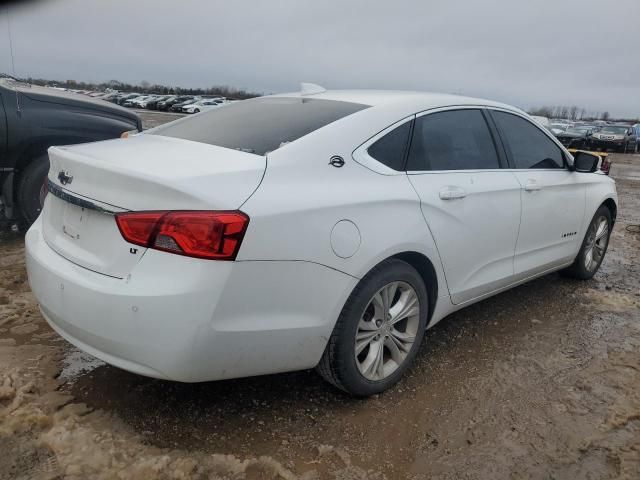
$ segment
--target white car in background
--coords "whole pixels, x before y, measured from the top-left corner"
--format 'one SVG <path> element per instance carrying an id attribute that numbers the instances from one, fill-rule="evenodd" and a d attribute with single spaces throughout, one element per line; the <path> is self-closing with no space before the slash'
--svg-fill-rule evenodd
<path id="1" fill-rule="evenodd" d="M 214 99 L 203 99 L 191 104 L 182 107 L 182 112 L 192 114 L 210 110 L 221 107 L 227 103 L 226 99 L 218 98 Z"/>
<path id="2" fill-rule="evenodd" d="M 456 310 L 537 277 L 561 269 L 577 278 L 591 278 L 602 263 L 616 214 L 617 199 L 614 180 L 596 171 L 599 157 L 581 151 L 574 157 L 547 131 L 520 110 L 501 103 L 449 95 L 377 91 L 328 91 L 309 85 L 302 92 L 250 99 L 164 125 L 124 139 L 50 148 L 49 192 L 42 213 L 25 236 L 29 281 L 44 316 L 54 330 L 77 347 L 113 365 L 146 376 L 190 383 L 313 368 L 337 387 L 359 397 L 379 393 L 397 382 L 412 362 L 428 329 Z"/>
<path id="3" fill-rule="evenodd" d="M 162 97 L 163 96 L 157 95 L 150 95 L 143 99 L 134 99 L 132 102 L 136 107 L 141 108 L 147 108 L 148 103 Z"/>
<path id="4" fill-rule="evenodd" d="M 539 116 L 531 115 L 531 118 L 537 122 L 548 130 L 551 130 L 551 124 L 549 118 L 543 116 Z"/>
<path id="5" fill-rule="evenodd" d="M 138 108 L 146 108 L 147 103 L 159 97 L 159 95 L 148 95 L 146 96 L 139 97 L 131 100 L 131 105 Z"/>

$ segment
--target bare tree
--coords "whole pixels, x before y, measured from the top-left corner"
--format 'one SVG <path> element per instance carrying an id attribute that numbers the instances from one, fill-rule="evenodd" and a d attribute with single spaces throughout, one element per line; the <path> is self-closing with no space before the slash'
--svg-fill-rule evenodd
<path id="1" fill-rule="evenodd" d="M 571 106 L 569 110 L 569 115 L 570 119 L 575 120 L 577 119 L 578 106 Z"/>

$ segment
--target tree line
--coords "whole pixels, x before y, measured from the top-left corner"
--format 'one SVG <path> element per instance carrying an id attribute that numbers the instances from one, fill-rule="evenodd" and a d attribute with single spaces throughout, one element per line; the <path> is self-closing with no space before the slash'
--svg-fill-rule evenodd
<path id="1" fill-rule="evenodd" d="M 544 106 L 530 109 L 528 113 L 532 115 L 541 116 L 551 118 L 560 118 L 572 120 L 583 120 L 588 121 L 599 120 L 610 121 L 612 120 L 624 122 L 639 122 L 639 120 L 630 118 L 626 119 L 621 118 L 613 119 L 608 111 L 599 112 L 589 111 L 581 107 L 575 106 Z"/>
<path id="2" fill-rule="evenodd" d="M 125 92 L 135 92 L 170 95 L 168 94 L 211 95 L 217 95 L 232 99 L 244 99 L 256 97 L 262 95 L 262 93 L 253 92 L 225 85 L 202 88 L 188 88 L 177 86 L 172 86 L 155 83 L 153 84 L 147 81 L 143 81 L 138 84 L 134 84 L 113 80 L 99 83 L 70 80 L 63 81 L 29 77 L 21 80 L 35 85 L 59 87 L 71 89 L 99 91 L 104 91 L 108 89 L 112 89 Z"/>

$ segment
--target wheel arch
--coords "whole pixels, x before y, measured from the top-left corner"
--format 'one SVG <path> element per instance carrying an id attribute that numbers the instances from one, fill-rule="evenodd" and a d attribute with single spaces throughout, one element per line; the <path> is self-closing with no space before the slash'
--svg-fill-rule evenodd
<path id="1" fill-rule="evenodd" d="M 608 198 L 602 202 L 600 206 L 604 206 L 608 208 L 611 214 L 612 219 L 612 223 L 615 224 L 616 219 L 617 215 L 617 205 L 613 198 Z"/>
<path id="2" fill-rule="evenodd" d="M 424 282 L 427 290 L 429 304 L 427 321 L 427 325 L 429 325 L 435 310 L 439 292 L 438 275 L 433 263 L 425 254 L 415 251 L 408 250 L 393 254 L 384 258 L 377 262 L 368 269 L 367 274 L 383 262 L 392 259 L 396 259 L 401 260 L 407 263 L 417 270 Z M 362 278 L 366 277 L 366 274 L 361 277 Z"/>
<path id="3" fill-rule="evenodd" d="M 433 316 L 438 296 L 438 277 L 434 266 L 430 259 L 425 255 L 421 253 L 413 251 L 405 251 L 392 256 L 391 258 L 397 258 L 406 262 L 416 269 L 423 279 L 424 282 L 427 289 L 429 305 L 427 321 L 428 326 Z"/>

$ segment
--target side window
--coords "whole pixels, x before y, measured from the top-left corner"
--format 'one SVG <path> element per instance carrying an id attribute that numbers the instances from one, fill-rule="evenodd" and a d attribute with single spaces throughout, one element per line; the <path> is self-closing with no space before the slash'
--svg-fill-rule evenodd
<path id="1" fill-rule="evenodd" d="M 393 130 L 368 147 L 367 151 L 370 156 L 390 168 L 394 170 L 400 171 L 404 169 L 404 161 L 406 150 L 408 143 L 411 126 L 412 121 L 408 121 Z"/>
<path id="2" fill-rule="evenodd" d="M 415 122 L 414 130 L 408 159 L 407 170 L 412 171 L 447 170 L 480 169 L 499 169 L 500 165 L 495 146 L 488 127 L 481 111 L 476 109 L 465 109 L 428 114 L 417 118 Z"/>
<path id="3" fill-rule="evenodd" d="M 520 169 L 551 168 L 564 168 L 564 159 L 561 149 L 538 128 L 519 116 L 503 112 L 493 111 L 492 115 L 501 130 L 505 146 L 510 153 L 516 168 Z"/>

